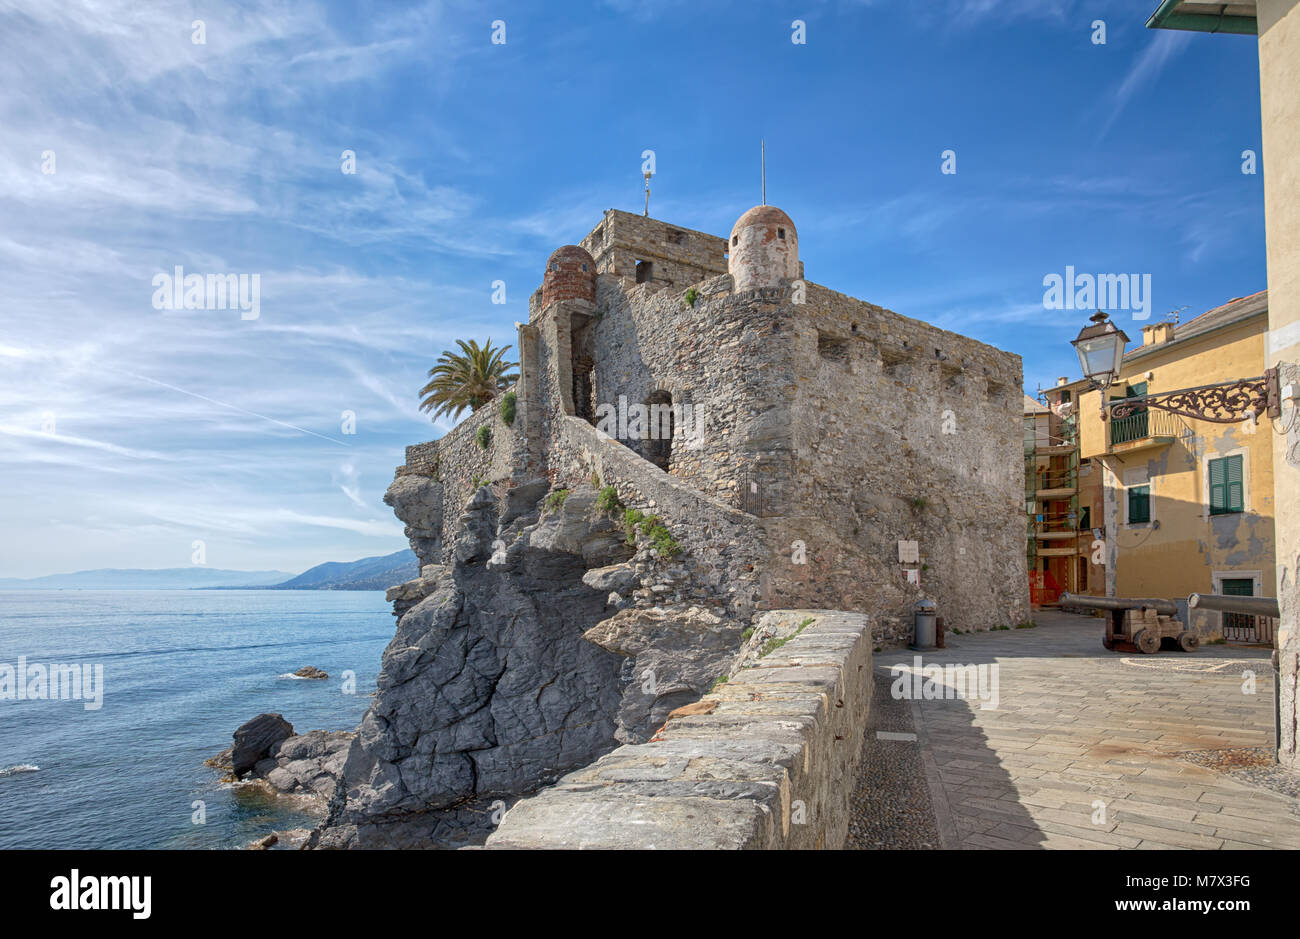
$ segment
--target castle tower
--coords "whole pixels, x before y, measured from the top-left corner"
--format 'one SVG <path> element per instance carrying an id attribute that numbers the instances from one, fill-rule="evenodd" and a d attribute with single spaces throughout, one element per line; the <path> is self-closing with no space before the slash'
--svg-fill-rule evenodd
<path id="1" fill-rule="evenodd" d="M 797 279 L 799 274 L 798 241 L 794 224 L 786 213 L 775 206 L 761 205 L 750 209 L 739 218 L 732 229 L 729 245 L 728 271 L 733 276 L 734 290 L 739 291 L 761 287 L 774 287 L 779 285 L 781 279 Z"/>
<path id="2" fill-rule="evenodd" d="M 543 309 L 558 301 L 579 300 L 594 304 L 596 297 L 596 265 L 590 254 L 584 248 L 574 245 L 566 245 L 553 252 L 547 262 L 542 288 L 542 305 Z"/>

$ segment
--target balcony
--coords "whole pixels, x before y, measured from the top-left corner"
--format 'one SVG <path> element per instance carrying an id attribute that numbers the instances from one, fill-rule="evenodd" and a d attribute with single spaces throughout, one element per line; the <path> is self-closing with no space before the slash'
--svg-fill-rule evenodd
<path id="1" fill-rule="evenodd" d="M 1165 447 L 1188 433 L 1189 429 L 1180 417 L 1168 412 L 1148 408 L 1122 418 L 1112 418 L 1107 421 L 1107 451 L 1113 454 L 1123 454 Z"/>
<path id="2" fill-rule="evenodd" d="M 1078 490 L 1076 474 L 1071 470 L 1043 471 L 1039 470 L 1027 481 L 1028 495 L 1039 501 L 1048 501 L 1068 499 L 1075 495 Z"/>

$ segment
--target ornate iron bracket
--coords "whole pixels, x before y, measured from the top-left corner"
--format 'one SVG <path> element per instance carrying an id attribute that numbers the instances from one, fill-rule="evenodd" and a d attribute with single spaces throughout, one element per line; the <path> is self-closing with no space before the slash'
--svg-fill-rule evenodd
<path id="1" fill-rule="evenodd" d="M 1280 417 L 1280 393 L 1277 369 L 1270 369 L 1261 377 L 1195 387 L 1159 394 L 1136 397 L 1111 403 L 1108 410 L 1110 418 L 1119 419 L 1149 408 L 1162 410 L 1202 421 L 1217 423 L 1237 423 L 1266 415 L 1270 418 Z"/>

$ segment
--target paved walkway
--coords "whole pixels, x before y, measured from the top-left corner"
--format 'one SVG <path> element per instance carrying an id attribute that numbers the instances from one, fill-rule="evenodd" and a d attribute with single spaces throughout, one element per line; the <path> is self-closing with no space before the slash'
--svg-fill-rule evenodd
<path id="1" fill-rule="evenodd" d="M 1038 628 L 949 636 L 947 648 L 922 655 L 924 665 L 997 665 L 997 708 L 984 710 L 976 700 L 892 700 L 890 664 L 912 665 L 916 653 L 895 649 L 876 655 L 877 704 L 867 736 L 848 846 L 858 848 L 937 847 L 987 849 L 1086 848 L 1300 848 L 1300 779 L 1266 764 L 1273 745 L 1273 677 L 1266 649 L 1216 645 L 1189 654 L 1168 650 L 1152 655 L 1113 653 L 1101 648 L 1102 620 L 1047 611 L 1037 615 Z M 1244 693 L 1247 672 L 1254 672 L 1255 694 Z"/>

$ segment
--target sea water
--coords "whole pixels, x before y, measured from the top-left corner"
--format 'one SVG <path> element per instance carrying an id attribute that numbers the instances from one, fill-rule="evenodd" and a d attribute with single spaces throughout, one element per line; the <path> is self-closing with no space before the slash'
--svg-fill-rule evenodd
<path id="1" fill-rule="evenodd" d="M 0 680 L 23 659 L 29 681 L 36 666 L 75 666 L 86 674 L 102 674 L 101 702 L 58 695 L 57 685 L 21 698 L 0 693 L 0 849 L 73 848 L 237 848 L 276 828 L 310 826 L 315 822 L 254 788 L 226 783 L 204 761 L 230 745 L 233 729 L 259 713 L 279 712 L 299 731 L 355 729 L 375 688 L 381 653 L 395 630 L 390 608 L 379 591 L 180 590 L 33 590 L 0 592 Z M 289 674 L 309 664 L 328 672 L 328 680 L 295 680 Z"/>

